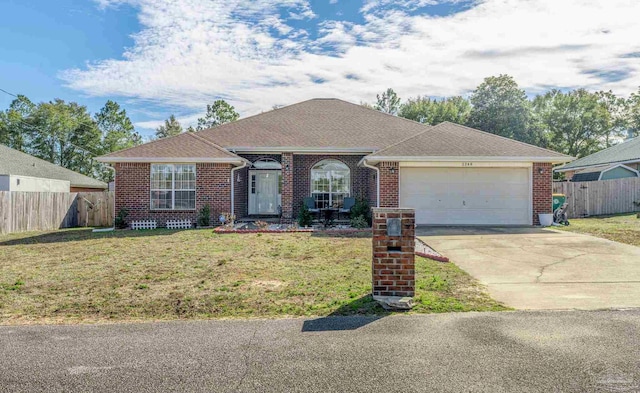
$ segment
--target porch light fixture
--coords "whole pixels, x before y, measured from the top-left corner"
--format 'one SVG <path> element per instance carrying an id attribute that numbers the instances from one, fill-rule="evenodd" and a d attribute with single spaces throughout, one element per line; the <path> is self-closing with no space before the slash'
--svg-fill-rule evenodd
<path id="1" fill-rule="evenodd" d="M 542 175 L 544 173 L 544 169 L 543 167 L 539 167 L 538 169 L 538 173 Z"/>
<path id="2" fill-rule="evenodd" d="M 390 173 L 394 174 L 396 170 L 395 171 L 395 167 L 391 167 L 390 169 Z"/>
<path id="3" fill-rule="evenodd" d="M 237 182 L 240 183 L 241 181 L 241 177 L 239 173 L 238 172 L 237 178 Z"/>

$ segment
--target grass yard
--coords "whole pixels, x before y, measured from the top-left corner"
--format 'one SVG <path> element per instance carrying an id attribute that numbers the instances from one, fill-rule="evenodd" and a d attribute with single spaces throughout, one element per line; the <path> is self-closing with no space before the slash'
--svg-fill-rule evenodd
<path id="1" fill-rule="evenodd" d="M 623 243 L 640 246 L 640 219 L 637 218 L 636 213 L 625 214 L 610 216 L 602 216 L 570 220 L 570 226 L 564 227 L 554 227 L 554 229 L 558 229 L 591 235 Z"/>
<path id="2" fill-rule="evenodd" d="M 369 296 L 371 245 L 370 238 L 321 236 L 307 233 L 287 234 L 215 234 L 210 230 L 171 231 L 165 230 L 100 233 L 77 229 L 45 233 L 14 234 L 0 237 L 0 323 L 62 323 L 251 317 L 313 316 L 385 313 Z M 454 265 L 417 258 L 417 306 L 413 312 L 424 313 L 458 311 L 503 310 L 474 279 Z"/>

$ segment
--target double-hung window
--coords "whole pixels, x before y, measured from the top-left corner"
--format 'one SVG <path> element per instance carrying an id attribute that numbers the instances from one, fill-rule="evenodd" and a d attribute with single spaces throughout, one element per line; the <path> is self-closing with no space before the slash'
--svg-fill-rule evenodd
<path id="1" fill-rule="evenodd" d="M 195 210 L 195 198 L 196 168 L 194 164 L 151 164 L 151 210 Z"/>

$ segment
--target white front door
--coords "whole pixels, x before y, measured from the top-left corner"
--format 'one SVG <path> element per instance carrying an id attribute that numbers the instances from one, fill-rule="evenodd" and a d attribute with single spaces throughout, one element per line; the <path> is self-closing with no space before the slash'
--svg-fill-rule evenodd
<path id="1" fill-rule="evenodd" d="M 249 214 L 279 214 L 280 198 L 279 187 L 281 171 L 268 171 L 262 170 L 260 171 L 249 171 L 249 178 L 250 182 L 249 187 Z"/>

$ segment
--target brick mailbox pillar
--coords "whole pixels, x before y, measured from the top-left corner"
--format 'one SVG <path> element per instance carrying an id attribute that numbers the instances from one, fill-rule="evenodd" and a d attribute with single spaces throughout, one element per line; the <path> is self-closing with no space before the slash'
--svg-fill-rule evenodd
<path id="1" fill-rule="evenodd" d="M 388 309 L 410 309 L 413 305 L 413 297 L 415 293 L 415 213 L 413 209 L 395 208 L 373 208 L 373 243 L 372 280 L 373 298 Z"/>

